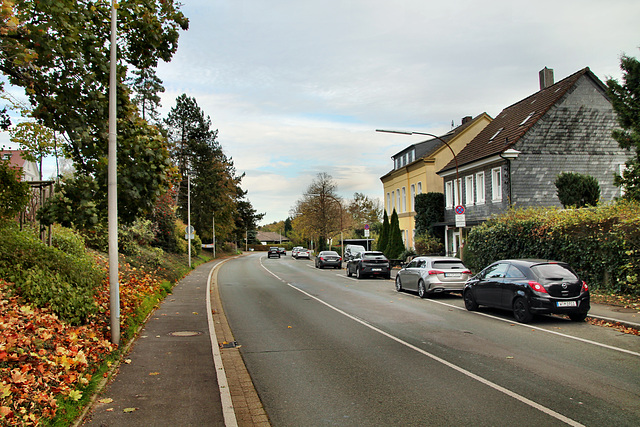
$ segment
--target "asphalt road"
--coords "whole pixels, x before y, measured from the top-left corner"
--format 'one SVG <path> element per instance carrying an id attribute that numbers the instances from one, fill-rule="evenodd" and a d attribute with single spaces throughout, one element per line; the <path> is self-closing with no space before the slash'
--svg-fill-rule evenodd
<path id="1" fill-rule="evenodd" d="M 422 300 L 412 293 L 396 293 L 392 280 L 376 279 L 357 280 L 346 277 L 344 270 L 316 270 L 312 261 L 293 260 L 290 256 L 268 260 L 263 252 L 229 261 L 220 270 L 218 280 L 221 297 L 228 320 L 257 391 L 274 426 L 474 425 L 479 426 L 519 425 L 552 426 L 567 424 L 593 426 L 640 426 L 640 338 L 612 330 L 551 316 L 537 318 L 529 325 L 516 324 L 509 313 L 489 310 L 467 313 L 459 296 L 443 296 Z"/>

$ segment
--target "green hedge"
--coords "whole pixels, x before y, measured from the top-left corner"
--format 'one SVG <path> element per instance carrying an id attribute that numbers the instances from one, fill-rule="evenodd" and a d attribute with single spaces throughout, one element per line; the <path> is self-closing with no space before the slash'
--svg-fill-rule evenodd
<path id="1" fill-rule="evenodd" d="M 501 216 L 495 217 L 472 229 L 466 241 L 464 256 L 465 264 L 476 272 L 496 260 L 508 258 L 538 258 L 568 262 L 592 288 L 607 292 L 640 295 L 640 204 L 636 202 L 620 202 L 591 208 L 573 209 L 536 208 L 513 210 Z"/>

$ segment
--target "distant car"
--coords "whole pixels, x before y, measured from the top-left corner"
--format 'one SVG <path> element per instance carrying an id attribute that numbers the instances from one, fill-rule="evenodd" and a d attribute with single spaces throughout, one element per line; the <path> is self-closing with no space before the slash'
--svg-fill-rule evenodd
<path id="1" fill-rule="evenodd" d="M 304 248 L 300 248 L 296 253 L 295 258 L 297 259 L 301 258 L 305 258 L 310 259 L 311 257 L 309 249 Z"/>
<path id="2" fill-rule="evenodd" d="M 321 269 L 325 267 L 333 267 L 338 269 L 342 268 L 342 258 L 337 252 L 333 251 L 321 251 L 315 258 L 315 267 Z"/>
<path id="3" fill-rule="evenodd" d="M 344 252 L 344 257 L 345 261 L 348 261 L 354 258 L 357 253 L 365 252 L 366 250 L 364 246 L 358 245 L 353 245 L 349 244 L 351 245 L 346 245 Z"/>
<path id="4" fill-rule="evenodd" d="M 350 259 L 347 263 L 347 276 L 351 277 L 354 273 L 358 279 L 368 276 L 381 276 L 387 279 L 390 279 L 390 262 L 384 255 L 382 252 L 374 251 L 364 251 L 356 253 L 354 258 Z"/>
<path id="5" fill-rule="evenodd" d="M 270 258 L 274 257 L 280 258 L 280 253 L 278 248 L 276 247 L 270 247 L 269 251 L 268 252 L 268 258 Z"/>
<path id="6" fill-rule="evenodd" d="M 467 281 L 471 275 L 471 271 L 464 265 L 460 259 L 451 257 L 416 257 L 410 261 L 408 265 L 401 269 L 396 276 L 395 283 L 396 290 L 399 292 L 404 290 L 417 291 L 421 299 L 430 294 L 441 292 L 462 292 Z"/>
<path id="7" fill-rule="evenodd" d="M 572 321 L 584 321 L 590 308 L 590 298 L 588 286 L 566 263 L 546 260 L 503 260 L 491 264 L 467 282 L 463 295 L 465 306 L 469 311 L 476 310 L 481 305 L 511 310 L 517 322 L 526 323 L 532 320 L 534 314 L 567 314 Z"/>
<path id="8" fill-rule="evenodd" d="M 280 247 L 278 248 L 280 255 L 286 256 L 286 249 L 282 247 Z"/>
<path id="9" fill-rule="evenodd" d="M 301 249 L 303 248 L 298 246 L 293 248 L 292 247 L 291 255 L 294 259 L 296 256 L 297 252 Z"/>

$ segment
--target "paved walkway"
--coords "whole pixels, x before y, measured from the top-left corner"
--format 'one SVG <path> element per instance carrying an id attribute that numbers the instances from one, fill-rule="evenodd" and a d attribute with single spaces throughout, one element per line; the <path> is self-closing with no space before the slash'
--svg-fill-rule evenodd
<path id="1" fill-rule="evenodd" d="M 238 349 L 234 346 L 235 340 L 227 322 L 219 296 L 216 280 L 216 267 L 226 260 L 217 260 L 200 266 L 179 282 L 151 316 L 130 349 L 114 378 L 100 393 L 90 411 L 80 422 L 87 426 L 215 426 L 251 426 L 266 427 L 270 425 Z M 640 329 L 640 313 L 636 310 L 600 304 L 592 304 L 590 316 Z"/>

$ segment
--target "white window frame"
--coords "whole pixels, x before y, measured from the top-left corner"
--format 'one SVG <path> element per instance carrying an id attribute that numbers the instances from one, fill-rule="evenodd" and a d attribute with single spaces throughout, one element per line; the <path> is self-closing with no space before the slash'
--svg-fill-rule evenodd
<path id="1" fill-rule="evenodd" d="M 502 202 L 502 168 L 498 167 L 491 170 L 492 174 L 492 202 Z"/>
<path id="2" fill-rule="evenodd" d="M 397 208 L 397 213 L 402 213 L 401 210 L 401 195 L 399 187 L 396 191 L 397 199 L 396 210 Z"/>
<path id="3" fill-rule="evenodd" d="M 411 184 L 410 188 L 411 194 L 411 203 L 410 208 L 411 206 L 411 212 L 415 212 L 415 201 L 416 191 L 415 184 Z"/>
<path id="4" fill-rule="evenodd" d="M 465 202 L 467 206 L 472 206 L 475 204 L 474 201 L 474 179 L 473 175 L 469 175 L 465 177 Z"/>
<path id="5" fill-rule="evenodd" d="M 390 216 L 395 207 L 396 200 L 395 199 L 395 191 L 392 191 L 391 194 L 391 205 L 389 213 Z"/>
<path id="6" fill-rule="evenodd" d="M 485 176 L 484 172 L 480 172 L 476 174 L 475 184 L 476 194 L 476 205 L 480 205 L 485 203 Z"/>
<path id="7" fill-rule="evenodd" d="M 402 212 L 406 212 L 407 210 L 407 204 L 406 191 L 406 187 L 402 187 Z"/>
<path id="8" fill-rule="evenodd" d="M 391 196 L 389 192 L 387 192 L 387 204 L 386 202 L 387 208 L 387 212 L 390 212 L 391 210 Z"/>
<path id="9" fill-rule="evenodd" d="M 453 209 L 453 181 L 449 181 L 445 182 L 445 191 L 446 209 Z"/>
<path id="10" fill-rule="evenodd" d="M 417 194 L 422 194 L 422 183 L 421 181 L 417 183 Z"/>

